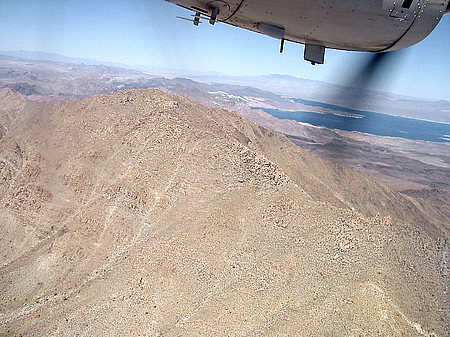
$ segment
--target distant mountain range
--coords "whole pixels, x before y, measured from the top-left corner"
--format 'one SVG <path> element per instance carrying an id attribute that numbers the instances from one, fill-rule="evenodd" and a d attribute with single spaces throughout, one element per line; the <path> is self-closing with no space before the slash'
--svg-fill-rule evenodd
<path id="1" fill-rule="evenodd" d="M 98 59 L 72 57 L 68 57 L 60 54 L 34 51 L 17 50 L 15 51 L 0 51 L 0 54 L 12 57 L 38 61 L 51 61 L 55 62 L 79 64 L 92 65 L 105 65 L 113 67 L 118 67 L 130 70 L 137 70 L 148 73 L 149 72 L 153 73 L 154 75 L 172 77 L 186 77 L 193 78 L 199 73 L 193 71 L 151 66 L 137 65 L 132 65 L 114 62 L 103 61 Z M 204 72 L 201 76 L 224 76 L 223 74 L 215 72 Z"/>
<path id="2" fill-rule="evenodd" d="M 225 88 L 225 85 L 240 86 L 236 88 L 242 93 L 242 87 L 250 87 L 273 93 L 271 97 L 280 96 L 308 99 L 353 108 L 406 117 L 441 122 L 450 123 L 450 101 L 430 101 L 386 93 L 371 91 L 362 92 L 357 89 L 284 75 L 275 74 L 258 76 L 228 76 L 217 73 L 210 73 L 202 74 L 180 70 L 166 69 L 155 67 L 133 66 L 104 62 L 98 60 L 81 58 L 73 58 L 60 55 L 40 52 L 20 51 L 0 51 L 0 87 L 8 87 L 16 90 L 25 95 L 58 95 L 66 97 L 85 97 L 100 93 L 112 92 L 116 90 L 130 88 L 158 87 L 154 82 L 154 77 L 165 77 L 165 83 L 170 79 L 182 77 L 206 84 L 212 88 L 192 82 L 184 86 L 186 91 L 189 87 L 199 89 L 204 92 L 214 92 L 219 87 Z M 25 68 L 33 74 L 35 81 L 25 73 L 13 79 L 9 73 L 19 68 Z M 114 76 L 113 83 L 106 85 L 104 77 L 101 83 L 94 83 L 98 80 L 92 75 L 100 75 Z M 48 90 L 49 83 L 60 82 L 60 85 Z M 59 66 L 64 71 L 44 73 Z M 35 66 L 39 64 L 39 71 L 25 61 L 33 60 Z"/>
<path id="3" fill-rule="evenodd" d="M 322 82 L 282 75 L 273 74 L 269 75 L 246 77 L 235 77 L 225 76 L 221 77 L 211 76 L 194 76 L 195 80 L 208 83 L 219 83 L 250 86 L 275 93 L 281 95 L 294 98 L 302 98 L 351 108 L 407 117 L 441 122 L 450 123 L 450 101 L 443 100 L 437 101 L 418 99 L 410 97 L 388 93 L 373 91 L 362 91 L 355 88 L 341 86 Z"/>
<path id="4" fill-rule="evenodd" d="M 109 64 L 106 62 L 100 62 L 99 60 L 84 58 L 76 58 L 64 56 L 59 54 L 43 52 L 35 51 L 15 50 L 17 51 L 0 51 L 0 54 L 17 58 L 40 61 L 49 61 L 69 63 L 82 63 L 90 65 L 99 64 Z"/>

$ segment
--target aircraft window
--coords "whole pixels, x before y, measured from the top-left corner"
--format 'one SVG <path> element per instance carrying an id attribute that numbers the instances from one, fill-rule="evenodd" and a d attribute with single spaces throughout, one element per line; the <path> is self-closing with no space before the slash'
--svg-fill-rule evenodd
<path id="1" fill-rule="evenodd" d="M 410 9 L 409 8 L 411 7 L 413 0 L 404 0 L 404 1 L 401 7 L 404 8 Z"/>

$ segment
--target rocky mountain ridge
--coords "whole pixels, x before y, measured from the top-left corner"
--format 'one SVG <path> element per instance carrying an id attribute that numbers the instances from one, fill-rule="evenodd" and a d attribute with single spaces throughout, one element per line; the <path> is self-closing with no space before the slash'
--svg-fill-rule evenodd
<path id="1" fill-rule="evenodd" d="M 254 336 L 299 335 L 379 335 L 444 336 L 446 332 L 447 232 L 443 226 L 412 200 L 376 183 L 359 172 L 322 160 L 296 146 L 280 133 L 264 129 L 229 111 L 212 109 L 179 96 L 165 94 L 156 90 L 130 90 L 73 101 L 39 103 L 29 101 L 8 89 L 2 90 L 0 154 L 0 217 L 4 234 L 1 239 L 0 296 L 0 333 L 7 335 L 150 335 L 154 336 L 203 335 L 250 335 Z"/>

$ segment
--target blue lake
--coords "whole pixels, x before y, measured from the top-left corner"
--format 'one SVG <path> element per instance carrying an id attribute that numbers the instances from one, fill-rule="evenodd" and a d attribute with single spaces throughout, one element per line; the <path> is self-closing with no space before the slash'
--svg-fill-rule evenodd
<path id="1" fill-rule="evenodd" d="M 335 105 L 314 101 L 302 99 L 292 99 L 295 101 L 304 105 L 324 108 L 341 113 L 350 113 L 359 117 L 353 117 L 341 116 L 330 113 L 319 113 L 304 111 L 286 111 L 274 109 L 258 108 L 280 119 L 288 119 L 311 124 L 317 126 L 323 126 L 332 129 L 337 129 L 349 131 L 356 131 L 381 136 L 386 136 L 397 137 L 414 140 L 420 140 L 444 143 L 450 141 L 450 124 L 427 121 L 372 112 L 353 109 Z"/>

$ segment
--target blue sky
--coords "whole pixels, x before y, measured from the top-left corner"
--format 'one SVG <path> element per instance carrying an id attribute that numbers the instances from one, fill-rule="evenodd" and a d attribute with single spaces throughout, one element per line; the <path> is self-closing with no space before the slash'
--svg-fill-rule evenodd
<path id="1" fill-rule="evenodd" d="M 265 36 L 222 24 L 212 26 L 206 23 L 196 27 L 186 21 L 176 19 L 175 16 L 190 16 L 190 12 L 161 0 L 116 0 L 112 1 L 24 0 L 16 1 L 0 0 L 0 50 L 25 50 L 51 52 L 73 57 L 95 58 L 99 60 L 134 65 L 154 66 L 203 72 L 218 72 L 229 75 L 261 75 L 275 73 L 334 83 L 343 83 L 364 58 L 365 54 L 328 50 L 325 65 L 314 67 L 302 60 L 303 46 L 291 43 L 286 45 L 284 54 L 279 55 L 279 41 Z M 432 34 L 419 44 L 408 49 L 384 74 L 375 89 L 402 94 L 415 97 L 450 100 L 450 15 L 446 15 Z"/>

